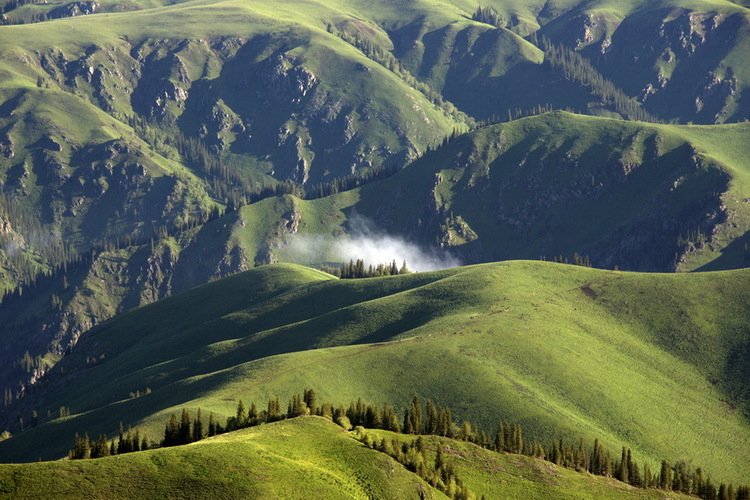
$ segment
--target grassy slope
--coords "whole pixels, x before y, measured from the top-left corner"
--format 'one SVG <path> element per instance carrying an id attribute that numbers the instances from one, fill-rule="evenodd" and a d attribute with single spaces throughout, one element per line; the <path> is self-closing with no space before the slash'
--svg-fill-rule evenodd
<path id="1" fill-rule="evenodd" d="M 281 261 L 315 264 L 336 256 L 300 254 L 283 245 L 295 241 L 280 218 L 296 210 L 301 218 L 296 231 L 324 240 L 346 232 L 349 219 L 355 212 L 374 221 L 383 231 L 408 235 L 408 239 L 432 246 L 450 212 L 461 217 L 478 236 L 483 253 L 477 258 L 489 260 L 579 254 L 599 255 L 599 266 L 638 265 L 645 268 L 669 269 L 677 252 L 682 252 L 678 270 L 715 270 L 745 266 L 744 247 L 750 227 L 750 173 L 744 159 L 750 155 L 750 147 L 745 139 L 750 130 L 747 124 L 712 126 L 651 125 L 558 112 L 487 127 L 461 137 L 390 178 L 356 190 L 313 201 L 299 201 L 290 197 L 265 201 L 242 208 L 243 225 L 234 231 L 250 259 L 262 252 L 268 239 L 276 242 L 272 252 Z M 710 244 L 679 250 L 676 239 L 689 236 L 698 228 L 711 239 Z M 699 208 L 706 199 L 723 209 L 727 219 L 711 222 L 704 216 L 712 207 Z M 665 224 L 648 247 L 638 240 L 657 224 Z M 466 241 L 453 241 L 452 248 L 461 254 Z M 433 194 L 437 174 L 441 180 Z M 436 203 L 441 213 L 430 209 Z M 705 230 L 706 223 L 716 228 Z"/>
<path id="2" fill-rule="evenodd" d="M 488 498 L 519 499 L 594 500 L 604 498 L 611 499 L 664 498 L 665 493 L 661 491 L 636 489 L 613 479 L 575 472 L 544 461 L 520 455 L 495 453 L 470 443 L 437 437 L 425 437 L 428 461 L 434 460 L 437 447 L 441 446 L 445 459 L 453 461 L 458 477 L 478 496 L 484 495 Z M 377 430 L 366 430 L 367 435 L 381 439 L 396 439 L 402 442 L 408 442 L 417 439 L 412 436 Z M 679 493 L 669 492 L 669 496 L 676 499 L 693 498 Z"/>
<path id="3" fill-rule="evenodd" d="M 24 209 L 37 214 L 43 222 L 55 222 L 68 244 L 81 245 L 83 240 L 97 240 L 105 236 L 121 236 L 143 221 L 177 221 L 189 211 L 207 210 L 215 204 L 207 196 L 205 183 L 187 168 L 156 153 L 126 125 L 87 102 L 66 92 L 33 88 L 19 90 L 6 89 L 0 92 L 0 99 L 7 98 L 7 115 L 0 118 L 0 122 L 14 146 L 15 156 L 2 162 L 7 178 L 13 168 L 25 163 L 29 176 L 25 181 L 24 195 L 15 198 Z M 90 187 L 100 174 L 92 174 L 95 165 L 108 163 L 111 175 L 112 164 L 131 164 L 135 162 L 144 167 L 145 175 L 154 180 L 142 195 L 148 207 L 140 213 L 128 209 L 123 213 L 119 212 L 128 193 L 120 193 L 110 174 L 109 181 L 114 185 L 101 188 L 99 196 L 92 196 Z M 62 145 L 59 154 L 53 153 L 61 168 L 60 179 L 51 180 L 50 167 L 44 166 L 39 159 L 42 149 L 39 145 L 49 138 Z M 49 215 L 53 211 L 60 211 L 49 199 L 62 198 L 64 206 L 75 206 L 66 196 L 81 198 L 81 205 L 75 209 L 81 217 L 64 217 Z M 172 178 L 185 189 L 175 191 L 173 205 L 182 202 L 190 209 L 183 214 L 161 211 L 169 193 Z M 103 148 L 116 142 L 131 148 L 126 163 L 119 157 L 103 159 Z M 80 178 L 78 190 L 63 183 L 71 176 Z M 17 190 L 15 180 L 6 179 L 10 191 Z"/>
<path id="4" fill-rule="evenodd" d="M 0 465 L 0 498 L 26 499 L 48 496 L 53 491 L 56 498 L 282 498 L 405 498 L 414 498 L 421 492 L 433 499 L 446 498 L 386 455 L 366 448 L 333 423 L 317 417 L 286 421 L 224 435 L 186 446 L 87 461 L 68 461 L 17 466 Z"/>
<path id="5" fill-rule="evenodd" d="M 338 426 L 319 417 L 301 417 L 211 438 L 188 446 L 143 452 L 96 460 L 51 462 L 17 465 L 0 465 L 0 498 L 35 498 L 49 494 L 50 484 L 54 483 L 56 498 L 152 498 L 162 496 L 186 498 L 292 498 L 413 498 L 421 493 L 426 498 L 446 498 L 388 456 L 365 447 Z M 574 472 L 531 458 L 514 455 L 493 453 L 470 444 L 439 438 L 427 438 L 428 454 L 432 459 L 437 443 L 454 462 L 457 472 L 475 494 L 495 498 L 579 499 L 584 498 L 633 499 L 662 498 L 663 493 L 629 488 L 614 480 Z M 374 435 L 405 440 L 413 438 L 381 431 L 367 431 Z M 669 494 L 674 498 L 688 498 L 678 494 Z"/>
<path id="6" fill-rule="evenodd" d="M 324 88 L 362 112 L 362 107 L 373 106 L 384 116 L 392 117 L 396 124 L 391 130 L 363 121 L 360 133 L 372 139 L 377 146 L 396 150 L 400 145 L 393 129 L 399 128 L 420 150 L 449 132 L 456 123 L 424 99 L 423 95 L 411 89 L 386 69 L 364 57 L 357 49 L 325 31 L 327 23 L 350 18 L 345 5 L 327 5 L 317 2 L 249 3 L 230 1 L 221 2 L 199 1 L 128 13 L 110 13 L 9 28 L 5 43 L 0 42 L 0 53 L 11 59 L 10 69 L 15 77 L 4 85 L 34 85 L 40 70 L 18 62 L 28 58 L 26 51 L 44 51 L 52 47 L 59 49 L 70 59 L 78 58 L 92 45 L 129 52 L 122 39 L 135 46 L 146 39 L 211 40 L 220 37 L 236 37 L 246 40 L 273 34 L 274 40 L 261 50 L 258 56 L 268 57 L 277 49 L 302 57 L 305 66 L 317 76 Z M 199 50 L 179 54 L 186 67 L 204 69 L 205 55 Z M 236 81 L 219 83 L 219 92 L 225 100 L 236 100 Z M 234 102 L 235 108 L 242 110 L 248 103 Z M 268 125 L 260 121 L 257 125 L 261 130 Z M 334 141 L 329 138 L 318 137 L 317 141 Z M 201 78 L 199 70 L 192 78 Z M 368 70 L 357 69 L 357 63 Z M 211 74 L 210 81 L 220 75 Z"/>
<path id="7" fill-rule="evenodd" d="M 750 214 L 744 201 L 750 191 L 747 181 L 748 171 L 744 159 L 748 153 L 746 137 L 750 130 L 746 124 L 706 127 L 657 126 L 557 113 L 482 129 L 469 138 L 470 142 L 447 148 L 444 154 L 426 159 L 420 167 L 439 173 L 447 180 L 440 188 L 446 210 L 458 212 L 479 235 L 486 247 L 503 250 L 495 258 L 512 255 L 549 256 L 549 249 L 556 247 L 568 255 L 594 244 L 619 225 L 626 225 L 639 215 L 644 203 L 665 185 L 674 182 L 677 188 L 658 195 L 676 208 L 694 203 L 701 185 L 711 185 L 726 172 L 730 175 L 729 188 L 721 197 L 728 209 L 731 222 L 720 226 L 714 245 L 689 258 L 681 269 L 692 270 L 720 258 L 727 250 L 731 254 L 724 257 L 724 267 L 740 267 L 743 263 L 740 248 L 726 248 L 750 229 Z M 486 214 L 495 208 L 496 199 L 480 196 L 480 204 L 475 201 L 487 181 L 495 189 L 521 184 L 521 189 L 506 190 L 503 202 L 510 216 L 523 219 L 526 199 L 533 199 L 532 209 L 550 202 L 545 194 L 549 189 L 562 196 L 563 201 L 554 204 L 555 210 L 544 212 L 522 231 L 532 235 L 525 237 L 505 221 L 498 222 Z M 565 198 L 565 190 L 580 190 L 578 183 L 582 175 L 588 175 L 591 182 L 605 182 L 604 196 L 594 190 L 589 196 L 595 200 Z M 683 145 L 691 145 L 709 168 L 691 172 L 687 159 L 675 154 Z M 648 168 L 635 169 L 635 174 L 621 180 L 620 164 L 643 165 Z M 529 161 L 533 174 L 514 172 L 514 167 Z M 653 164 L 654 157 L 664 157 L 662 164 Z"/>
<path id="8" fill-rule="evenodd" d="M 238 399 L 262 401 L 313 386 L 323 400 L 346 402 L 356 397 L 402 405 L 415 393 L 452 407 L 456 418 L 473 420 L 493 432 L 497 418 L 522 423 L 530 436 L 546 441 L 558 435 L 598 437 L 613 451 L 626 443 L 640 459 L 683 459 L 702 466 L 722 480 L 740 481 L 750 470 L 745 444 L 750 436 L 750 426 L 739 408 L 746 407 L 748 390 L 745 376 L 748 327 L 744 307 L 750 295 L 746 271 L 688 275 L 653 275 L 608 272 L 534 262 L 510 262 L 383 279 L 339 281 L 295 266 L 272 266 L 245 273 L 135 311 L 90 334 L 58 368 L 58 376 L 47 382 L 48 399 L 40 412 L 68 405 L 74 416 L 46 424 L 0 444 L 4 460 L 26 460 L 63 454 L 74 431 L 112 432 L 119 421 L 144 427 L 152 437 L 159 435 L 169 414 L 184 406 L 230 416 Z M 104 361 L 86 369 L 86 357 L 99 358 L 104 353 Z M 206 300 L 225 305 L 212 316 L 210 302 L 196 310 Z M 140 398 L 129 399 L 128 392 L 153 390 Z"/>

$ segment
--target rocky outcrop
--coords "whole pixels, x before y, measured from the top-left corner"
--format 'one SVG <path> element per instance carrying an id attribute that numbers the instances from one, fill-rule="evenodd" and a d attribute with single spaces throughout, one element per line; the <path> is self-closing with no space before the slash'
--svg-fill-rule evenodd
<path id="1" fill-rule="evenodd" d="M 262 91 L 256 93 L 257 98 L 264 100 L 268 105 L 279 104 L 298 104 L 311 92 L 318 82 L 318 78 L 310 71 L 299 64 L 299 60 L 295 57 L 283 54 L 279 54 L 274 57 L 268 59 L 260 65 L 257 77 L 260 81 Z"/>
<path id="2" fill-rule="evenodd" d="M 0 137 L 0 155 L 8 159 L 12 159 L 15 155 L 14 146 L 13 142 L 9 135 L 3 133 Z"/>
<path id="3" fill-rule="evenodd" d="M 95 0 L 84 0 L 72 2 L 67 4 L 53 9 L 48 12 L 48 17 L 53 19 L 60 18 L 74 17 L 78 16 L 94 14 L 101 10 L 101 6 L 99 2 Z"/>
<path id="4" fill-rule="evenodd" d="M 747 27 L 749 21 L 740 15 L 713 11 L 699 12 L 681 8 L 641 12 L 626 18 L 613 34 L 597 52 L 591 52 L 592 59 L 605 75 L 617 82 L 621 80 L 626 93 L 637 96 L 649 112 L 663 118 L 700 123 L 719 123 L 744 119 L 750 108 L 744 105 L 739 95 L 742 86 L 733 73 L 732 68 L 724 59 L 733 48 L 730 40 L 736 40 Z"/>

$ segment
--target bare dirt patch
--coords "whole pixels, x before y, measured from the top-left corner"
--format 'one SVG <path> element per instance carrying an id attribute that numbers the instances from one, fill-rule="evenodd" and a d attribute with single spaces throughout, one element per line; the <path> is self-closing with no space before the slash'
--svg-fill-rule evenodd
<path id="1" fill-rule="evenodd" d="M 585 285 L 580 287 L 580 290 L 588 297 L 592 299 L 596 299 L 598 295 L 597 294 L 589 285 Z"/>

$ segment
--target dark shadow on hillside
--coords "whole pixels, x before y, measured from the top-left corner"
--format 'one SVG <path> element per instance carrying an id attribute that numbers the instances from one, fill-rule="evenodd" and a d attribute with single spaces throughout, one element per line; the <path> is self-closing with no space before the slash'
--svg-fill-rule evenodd
<path id="1" fill-rule="evenodd" d="M 746 257 L 747 253 L 745 249 L 746 245 L 750 244 L 750 230 L 741 237 L 736 239 L 721 251 L 719 257 L 695 270 L 701 272 L 736 269 L 742 268 L 750 265 Z"/>

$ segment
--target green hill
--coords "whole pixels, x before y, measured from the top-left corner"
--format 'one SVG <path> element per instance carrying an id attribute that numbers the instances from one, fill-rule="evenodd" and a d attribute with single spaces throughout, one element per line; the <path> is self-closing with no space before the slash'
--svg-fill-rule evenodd
<path id="1" fill-rule="evenodd" d="M 704 123 L 741 122 L 750 116 L 746 95 L 747 7 L 736 2 L 532 1 L 491 0 L 480 5 L 492 16 L 478 16 L 477 4 L 469 1 L 365 2 L 358 0 L 302 0 L 290 3 L 201 0 L 182 2 L 104 0 L 100 2 L 38 3 L 0 1 L 3 23 L 28 22 L 0 27 L 0 181 L 0 289 L 14 293 L 14 305 L 0 312 L 4 345 L 0 353 L 0 385 L 9 400 L 23 392 L 89 328 L 121 312 L 257 264 L 279 261 L 317 264 L 342 258 L 329 248 L 305 257 L 294 251 L 292 233 L 330 240 L 355 232 L 354 213 L 367 217 L 378 232 L 407 237 L 438 253 L 449 250 L 454 262 L 472 263 L 521 258 L 588 258 L 595 266 L 633 270 L 715 270 L 747 265 L 748 223 L 744 166 L 746 125 L 739 123 L 714 129 L 613 121 L 556 113 L 477 130 L 412 163 L 446 138 L 474 128 L 482 120 L 496 121 L 551 109 L 569 109 L 597 116 Z M 357 186 L 381 168 L 408 166 L 401 174 L 328 199 L 301 201 L 288 196 L 250 204 L 218 221 L 216 210 L 237 207 L 275 193 L 336 192 L 342 178 Z M 34 283 L 53 271 L 55 278 Z"/>
<path id="2" fill-rule="evenodd" d="M 462 136 L 419 159 L 393 177 L 338 195 L 312 201 L 268 200 L 242 208 L 243 225 L 234 229 L 250 261 L 272 258 L 283 261 L 313 264 L 332 259 L 332 255 L 300 255 L 285 247 L 296 238 L 289 233 L 330 239 L 330 235 L 356 232 L 358 226 L 350 220 L 355 213 L 368 219 L 378 235 L 402 235 L 405 240 L 443 249 L 469 263 L 519 258 L 554 258 L 561 256 L 572 261 L 575 253 L 589 257 L 594 266 L 635 270 L 680 271 L 727 269 L 746 266 L 750 215 L 746 200 L 750 195 L 745 158 L 750 154 L 745 138 L 750 131 L 746 124 L 707 126 L 653 125 L 555 112 L 487 127 Z"/>
<path id="3" fill-rule="evenodd" d="M 205 498 L 287 498 L 300 496 L 313 498 L 448 498 L 387 455 L 367 448 L 335 424 L 319 417 L 299 417 L 246 430 L 238 431 L 177 448 L 159 449 L 94 460 L 50 462 L 19 465 L 0 465 L 0 498 L 37 498 L 54 492 L 55 498 L 152 498 L 156 497 Z M 630 488 L 616 481 L 570 471 L 532 458 L 490 452 L 472 445 L 451 440 L 431 438 L 429 442 L 431 452 L 435 441 L 449 451 L 457 470 L 477 496 L 485 495 L 489 498 L 559 498 L 601 498 L 618 499 L 663 498 L 663 492 Z M 690 498 L 676 493 L 670 493 L 671 498 Z"/>
<path id="4" fill-rule="evenodd" d="M 224 435 L 179 448 L 153 450 L 97 460 L 50 462 L 18 466 L 0 465 L 0 498 L 38 498 L 52 494 L 57 498 L 286 498 L 415 498 L 421 493 L 427 498 L 446 498 L 389 457 L 364 447 L 330 421 L 312 417 L 291 420 Z"/>
<path id="5" fill-rule="evenodd" d="M 118 313 L 191 288 L 219 276 L 271 262 L 291 262 L 314 265 L 364 257 L 374 261 L 406 260 L 417 271 L 464 263 L 520 258 L 537 259 L 589 260 L 594 266 L 634 270 L 679 271 L 730 269 L 747 265 L 750 224 L 747 158 L 747 124 L 708 126 L 650 125 L 557 112 L 486 127 L 453 140 L 390 177 L 323 198 L 306 200 L 289 195 L 271 197 L 207 221 L 194 219 L 177 230 L 159 232 L 155 238 L 114 244 L 47 280 L 7 299 L 0 310 L 0 323 L 7 325 L 0 376 L 10 391 L 18 392 L 18 381 L 35 380 L 87 330 Z M 45 360 L 26 363 L 25 352 Z M 382 257 L 363 255 L 365 246 Z"/>
<path id="6" fill-rule="evenodd" d="M 459 1 L 297 0 L 292 2 L 221 0 L 116 0 L 34 3 L 0 0 L 0 294 L 0 387 L 4 395 L 0 422 L 15 434 L 0 450 L 12 460 L 61 456 L 76 430 L 111 432 L 119 420 L 156 431 L 164 416 L 182 405 L 204 405 L 225 416 L 239 397 L 262 398 L 312 385 L 334 400 L 361 396 L 398 405 L 416 392 L 444 402 L 490 429 L 497 418 L 520 421 L 545 440 L 556 430 L 599 437 L 614 449 L 625 443 L 646 459 L 699 460 L 728 480 L 750 474 L 736 437 L 747 437 L 748 361 L 742 271 L 696 277 L 611 274 L 525 262 L 361 282 L 339 282 L 322 273 L 292 266 L 255 270 L 105 323 L 114 316 L 238 271 L 273 262 L 324 265 L 359 257 L 341 248 L 399 249 L 383 260 L 400 259 L 408 245 L 410 265 L 418 270 L 512 259 L 540 259 L 592 263 L 595 267 L 639 271 L 714 271 L 750 265 L 749 86 L 748 1 L 516 0 Z M 506 314 L 505 297 L 519 314 Z"/>
<path id="7" fill-rule="evenodd" d="M 346 402 L 361 396 L 369 401 L 401 405 L 415 394 L 454 408 L 454 418 L 472 420 L 491 433 L 499 419 L 522 424 L 530 437 L 545 442 L 559 436 L 598 438 L 612 451 L 629 445 L 640 459 L 682 461 L 701 465 L 719 480 L 740 482 L 750 469 L 745 447 L 748 438 L 747 327 L 744 309 L 750 291 L 745 271 L 675 275 L 623 273 L 536 262 L 510 262 L 377 279 L 341 280 L 293 265 L 268 266 L 227 278 L 123 315 L 83 336 L 77 347 L 15 407 L 27 423 L 34 408 L 43 422 L 49 410 L 53 419 L 0 443 L 2 460 L 30 460 L 63 456 L 74 432 L 112 433 L 120 421 L 158 437 L 169 414 L 186 407 L 230 417 L 239 399 L 260 401 L 313 386 L 324 400 Z M 69 409 L 71 417 L 55 418 L 61 405 Z"/>

